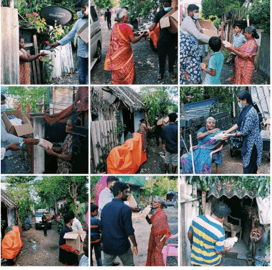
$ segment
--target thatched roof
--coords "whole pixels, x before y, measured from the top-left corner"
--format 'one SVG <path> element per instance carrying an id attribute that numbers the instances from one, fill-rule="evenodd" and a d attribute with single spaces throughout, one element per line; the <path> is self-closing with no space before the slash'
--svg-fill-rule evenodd
<path id="1" fill-rule="evenodd" d="M 2 188 L 1 190 L 1 202 L 3 202 L 6 207 L 10 210 L 16 207 L 16 206 L 13 202 L 13 198 L 8 195 L 7 194 Z"/>
<path id="2" fill-rule="evenodd" d="M 131 88 L 129 87 L 107 86 L 106 86 L 104 87 L 94 87 L 93 90 L 97 94 L 101 97 L 100 100 L 96 100 L 96 104 L 92 104 L 93 101 L 91 96 L 91 109 L 93 106 L 93 111 L 95 111 L 95 107 L 107 103 L 108 106 L 117 105 L 116 107 L 119 106 L 116 101 L 121 101 L 131 112 L 136 111 L 144 110 L 145 109 L 145 105 L 142 101 L 143 97 Z"/>

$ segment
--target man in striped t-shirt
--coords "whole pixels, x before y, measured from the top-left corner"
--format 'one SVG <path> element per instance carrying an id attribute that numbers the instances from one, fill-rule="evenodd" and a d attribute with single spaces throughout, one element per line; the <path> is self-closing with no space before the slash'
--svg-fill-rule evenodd
<path id="1" fill-rule="evenodd" d="M 225 218 L 229 215 L 231 211 L 229 207 L 223 202 L 219 202 L 214 206 L 213 212 L 211 216 L 207 215 L 197 216 L 193 221 L 189 229 L 188 233 L 188 237 L 191 244 L 192 251 L 191 252 L 191 264 L 195 266 L 210 266 L 223 265 L 223 259 L 222 255 L 230 250 L 230 248 L 224 248 L 225 233 L 223 227 L 223 222 Z"/>

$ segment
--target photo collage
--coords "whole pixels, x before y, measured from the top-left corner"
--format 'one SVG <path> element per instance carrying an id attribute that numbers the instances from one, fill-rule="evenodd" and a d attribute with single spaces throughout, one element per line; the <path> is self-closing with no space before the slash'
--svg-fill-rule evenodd
<path id="1" fill-rule="evenodd" d="M 79 266 L 87 268 L 110 266 L 167 266 L 171 267 L 212 266 L 239 267 L 270 266 L 270 110 L 271 106 L 270 89 L 270 0 L 14 0 L 2 0 L 1 5 L 0 27 L 1 39 L 0 53 L 1 121 L 1 267 L 46 267 Z"/>

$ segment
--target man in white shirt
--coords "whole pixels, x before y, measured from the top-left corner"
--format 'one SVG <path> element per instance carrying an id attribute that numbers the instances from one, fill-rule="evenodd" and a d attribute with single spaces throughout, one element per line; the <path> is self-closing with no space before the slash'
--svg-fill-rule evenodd
<path id="1" fill-rule="evenodd" d="M 112 192 L 111 190 L 115 182 L 119 181 L 119 179 L 117 177 L 113 176 L 109 176 L 107 179 L 107 187 L 103 189 L 99 196 L 99 203 L 98 201 L 99 210 L 98 208 L 99 216 L 101 216 L 101 213 L 103 208 L 107 203 L 111 202 L 114 197 Z"/>
<path id="2" fill-rule="evenodd" d="M 80 221 L 76 218 L 75 214 L 71 211 L 70 213 L 72 220 L 73 218 L 73 223 L 71 227 L 73 231 L 83 231 L 82 225 L 81 225 Z"/>

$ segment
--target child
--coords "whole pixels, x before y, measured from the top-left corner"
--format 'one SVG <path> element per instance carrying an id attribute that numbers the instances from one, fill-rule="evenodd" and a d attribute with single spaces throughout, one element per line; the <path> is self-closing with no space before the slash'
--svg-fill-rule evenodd
<path id="1" fill-rule="evenodd" d="M 236 24 L 234 29 L 235 31 L 234 35 L 233 33 L 232 43 L 235 47 L 239 48 L 243 43 L 247 41 L 244 36 L 245 35 L 241 34 L 242 29 L 240 25 Z M 231 52 L 231 58 L 230 63 L 232 63 L 233 67 L 233 77 L 227 79 L 226 81 L 229 82 L 234 81 L 235 71 L 235 62 L 236 54 L 233 52 Z"/>
<path id="2" fill-rule="evenodd" d="M 100 241 L 101 241 L 100 237 L 100 233 L 99 229 L 100 225 L 100 220 L 96 218 L 95 218 L 98 214 L 98 206 L 94 204 L 91 204 L 91 266 L 93 266 L 92 252 L 93 248 L 94 248 L 96 260 L 97 260 L 97 266 L 102 266 L 101 254 L 101 250 Z"/>
<path id="3" fill-rule="evenodd" d="M 207 85 L 217 85 L 221 84 L 220 80 L 220 76 L 224 62 L 224 57 L 222 53 L 220 51 L 221 46 L 221 42 L 220 38 L 214 36 L 210 38 L 209 43 L 210 48 L 215 52 L 210 56 L 208 66 L 202 62 L 201 65 L 201 69 L 207 73 L 204 80 L 204 84 Z"/>

